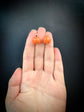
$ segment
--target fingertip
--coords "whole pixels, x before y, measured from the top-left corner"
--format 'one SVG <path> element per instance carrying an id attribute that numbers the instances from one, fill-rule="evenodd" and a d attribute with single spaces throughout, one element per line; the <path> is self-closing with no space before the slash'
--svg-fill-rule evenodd
<path id="1" fill-rule="evenodd" d="M 14 73 L 17 75 L 18 73 L 22 72 L 22 70 L 19 66 L 15 71 Z"/>
<path id="2" fill-rule="evenodd" d="M 48 31 L 47 30 L 46 35 L 48 35 L 52 40 L 52 33 Z"/>
<path id="3" fill-rule="evenodd" d="M 39 27 L 38 30 L 42 30 L 46 31 L 47 30 L 43 27 Z"/>
<path id="4" fill-rule="evenodd" d="M 33 35 L 32 34 L 37 32 L 37 30 L 36 29 L 32 29 L 29 34 L 29 35 Z"/>
<path id="5" fill-rule="evenodd" d="M 37 36 L 42 40 L 45 35 L 46 31 L 47 30 L 43 27 L 39 27 L 37 32 Z"/>
<path id="6" fill-rule="evenodd" d="M 48 35 L 51 40 L 49 44 L 47 45 L 52 46 L 53 46 L 54 43 L 52 33 L 48 31 L 46 33 L 47 37 Z"/>
<path id="7" fill-rule="evenodd" d="M 32 29 L 28 35 L 26 41 L 26 45 L 24 46 L 33 45 L 32 41 L 33 37 L 35 37 L 37 33 L 38 32 L 34 29 Z"/>
<path id="8" fill-rule="evenodd" d="M 20 85 L 21 79 L 22 69 L 21 68 L 17 68 L 13 74 L 9 81 L 9 86 L 15 86 Z"/>
<path id="9" fill-rule="evenodd" d="M 61 53 L 59 49 L 60 48 L 54 48 L 55 55 L 55 59 L 58 60 L 58 61 L 62 59 Z"/>

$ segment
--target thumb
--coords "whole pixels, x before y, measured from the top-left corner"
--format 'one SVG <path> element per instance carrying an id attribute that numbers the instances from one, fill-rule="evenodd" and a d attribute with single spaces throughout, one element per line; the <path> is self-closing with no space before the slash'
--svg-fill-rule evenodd
<path id="1" fill-rule="evenodd" d="M 6 97 L 6 101 L 8 99 L 9 100 L 13 100 L 19 95 L 20 89 L 21 80 L 22 70 L 21 68 L 17 68 L 13 74 L 9 81 L 8 88 L 7 96 Z"/>

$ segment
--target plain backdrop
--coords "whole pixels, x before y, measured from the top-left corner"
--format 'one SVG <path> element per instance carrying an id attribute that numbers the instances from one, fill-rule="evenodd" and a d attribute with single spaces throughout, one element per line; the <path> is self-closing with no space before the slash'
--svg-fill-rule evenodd
<path id="1" fill-rule="evenodd" d="M 8 82 L 14 71 L 17 67 L 22 67 L 22 58 L 25 42 L 28 35 L 31 29 L 37 29 L 41 26 L 46 28 L 47 31 L 51 31 L 53 35 L 54 41 L 54 46 L 59 48 L 62 54 L 63 62 L 64 66 L 65 80 L 67 91 L 67 101 L 66 112 L 73 112 L 79 110 L 79 112 L 81 111 L 82 107 L 83 94 L 84 94 L 83 90 L 84 88 L 84 80 L 83 82 L 84 77 L 83 60 L 84 56 L 83 55 L 84 49 L 83 45 L 84 39 L 83 40 L 84 34 L 84 1 L 82 0 L 31 0 L 22 0 L 24 1 L 14 0 L 9 1 L 7 0 L 2 0 L 4 1 L 0 1 L 0 112 L 5 112 L 5 99 L 8 86 Z"/>

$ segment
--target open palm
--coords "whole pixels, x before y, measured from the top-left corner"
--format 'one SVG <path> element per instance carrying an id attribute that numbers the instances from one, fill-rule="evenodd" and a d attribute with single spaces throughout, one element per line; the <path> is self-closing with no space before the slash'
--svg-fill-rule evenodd
<path id="1" fill-rule="evenodd" d="M 23 67 L 22 69 L 18 68 L 14 73 L 9 82 L 8 92 L 6 98 L 6 106 L 7 112 L 65 112 L 66 102 L 66 89 L 64 79 L 63 67 L 62 60 L 60 52 L 58 48 L 53 48 L 53 40 L 52 35 L 50 32 L 46 32 L 45 28 L 40 27 L 38 30 L 38 33 L 34 30 L 31 31 L 26 41 L 26 43 L 23 55 Z M 34 38 L 36 34 L 37 33 L 38 37 L 42 39 L 45 35 L 45 34 L 49 36 L 51 39 L 51 43 L 44 45 L 43 43 L 35 45 L 33 45 L 32 40 L 33 36 Z"/>

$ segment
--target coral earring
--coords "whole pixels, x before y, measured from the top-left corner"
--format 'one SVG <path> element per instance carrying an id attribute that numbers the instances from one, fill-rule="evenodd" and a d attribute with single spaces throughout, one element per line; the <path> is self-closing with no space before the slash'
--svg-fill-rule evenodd
<path id="1" fill-rule="evenodd" d="M 33 44 L 40 44 L 41 43 L 41 39 L 40 38 L 36 36 L 36 38 L 35 36 L 32 40 Z"/>
<path id="2" fill-rule="evenodd" d="M 44 36 L 43 41 L 44 44 L 47 44 L 51 42 L 51 38 L 48 36 Z"/>

